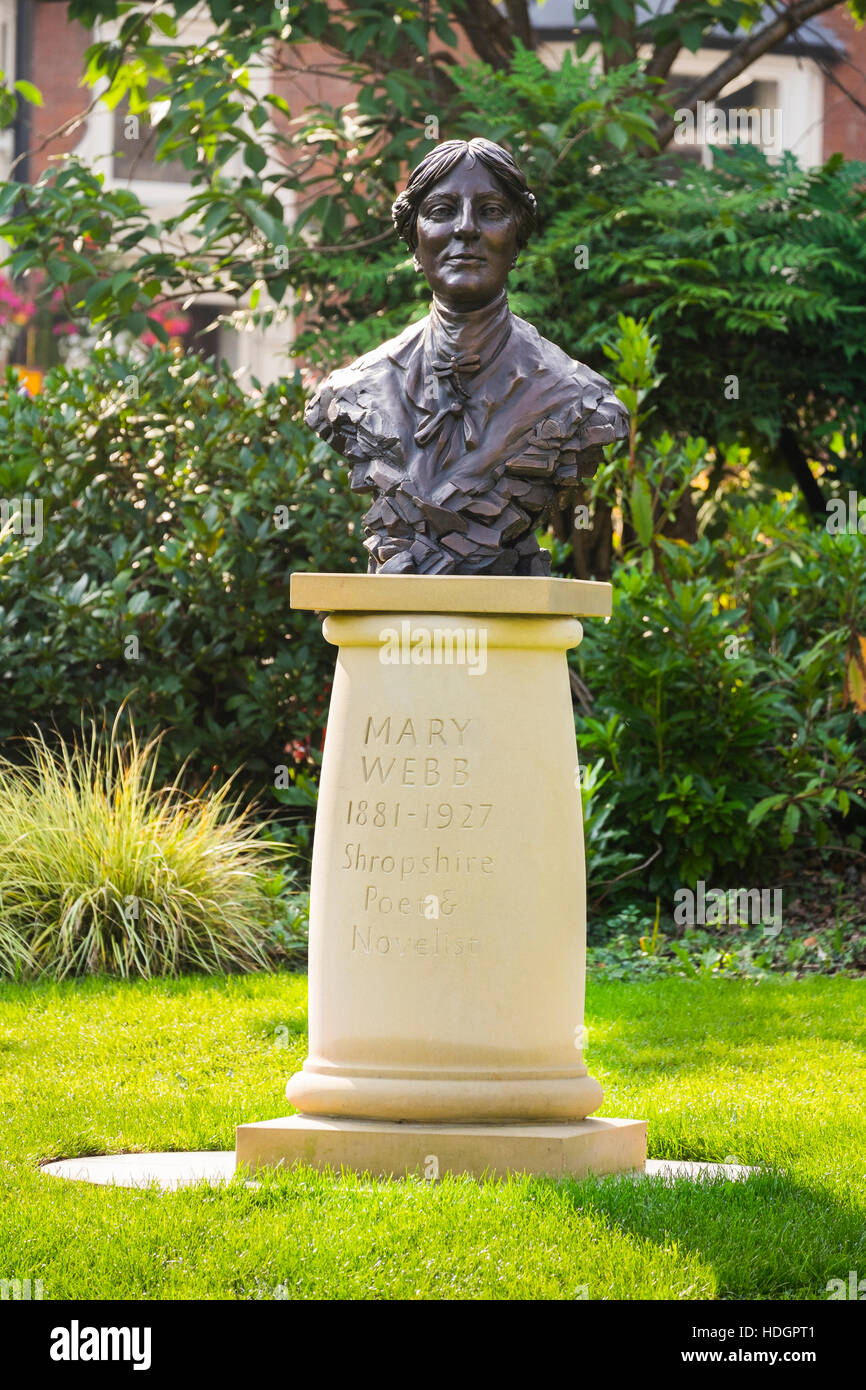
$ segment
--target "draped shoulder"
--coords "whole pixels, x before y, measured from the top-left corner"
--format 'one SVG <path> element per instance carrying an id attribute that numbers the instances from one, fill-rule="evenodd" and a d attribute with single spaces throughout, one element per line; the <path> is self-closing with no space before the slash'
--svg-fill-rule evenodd
<path id="1" fill-rule="evenodd" d="M 345 367 L 335 370 L 319 386 L 305 408 L 304 422 L 344 457 L 351 461 L 369 459 L 381 453 L 387 454 L 397 441 L 398 420 L 388 417 L 387 404 L 400 386 L 401 376 L 394 371 L 395 362 L 401 363 L 411 352 L 424 331 L 429 315 Z"/>
<path id="2" fill-rule="evenodd" d="M 376 500 L 364 519 L 372 569 L 393 572 L 545 573 L 550 559 L 539 549 L 534 532 L 554 504 L 558 490 L 595 471 L 604 446 L 628 434 L 628 414 L 604 378 L 541 336 L 533 326 L 511 313 L 504 292 L 485 308 L 460 315 L 435 301 L 430 314 L 351 364 L 332 373 L 319 387 L 306 408 L 305 422 L 352 464 L 351 485 L 357 491 L 373 491 Z"/>

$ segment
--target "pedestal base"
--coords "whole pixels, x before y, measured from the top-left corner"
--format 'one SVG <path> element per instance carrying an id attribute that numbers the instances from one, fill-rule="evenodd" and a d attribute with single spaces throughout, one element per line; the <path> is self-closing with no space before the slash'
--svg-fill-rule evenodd
<path id="1" fill-rule="evenodd" d="M 500 1178 L 519 1173 L 556 1178 L 643 1170 L 646 1159 L 646 1122 L 626 1119 L 591 1119 L 561 1124 L 441 1125 L 320 1118 L 299 1115 L 238 1126 L 236 1161 L 252 1170 L 300 1163 L 320 1170 L 345 1168 L 377 1177 L 416 1175 L 432 1179 L 449 1172 Z"/>
<path id="2" fill-rule="evenodd" d="M 586 895 L 580 781 L 566 653 L 583 635 L 574 613 L 608 611 L 609 586 L 524 577 L 293 575 L 292 606 L 332 609 L 323 633 L 338 649 L 317 809 L 310 896 L 309 971 L 309 1056 L 285 1092 L 292 1109 L 309 1118 L 442 1126 L 575 1124 L 601 1108 L 604 1093 L 583 1064 Z"/>

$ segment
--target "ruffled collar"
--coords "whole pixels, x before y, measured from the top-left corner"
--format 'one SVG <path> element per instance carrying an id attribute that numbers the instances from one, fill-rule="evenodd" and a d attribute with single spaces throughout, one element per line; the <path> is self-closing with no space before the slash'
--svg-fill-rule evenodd
<path id="1" fill-rule="evenodd" d="M 410 401 L 428 418 L 416 433 L 415 441 L 420 447 L 437 436 L 447 416 L 461 415 L 470 397 L 470 383 L 478 382 L 497 359 L 511 336 L 513 320 L 504 288 L 491 303 L 479 309 L 461 312 L 448 308 L 435 297 L 421 334 L 392 357 L 405 368 L 405 390 Z M 476 432 L 467 414 L 464 420 L 466 443 L 474 448 Z"/>
<path id="2" fill-rule="evenodd" d="M 511 316 L 506 292 L 504 288 L 491 303 L 475 310 L 457 311 L 446 306 L 434 294 L 425 337 L 425 347 L 438 362 L 447 362 L 455 358 L 458 362 L 471 363 L 475 371 L 485 369 L 504 347 L 511 330 Z"/>

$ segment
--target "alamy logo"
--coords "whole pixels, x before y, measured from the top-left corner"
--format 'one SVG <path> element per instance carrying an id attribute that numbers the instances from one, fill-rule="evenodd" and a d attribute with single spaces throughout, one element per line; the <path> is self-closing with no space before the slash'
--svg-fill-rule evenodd
<path id="1" fill-rule="evenodd" d="M 384 628 L 379 632 L 380 650 L 379 659 L 382 664 L 405 665 L 465 665 L 470 675 L 483 675 L 487 668 L 487 630 L 483 628 L 464 627 L 446 628 L 429 628 L 404 619 L 399 628 Z"/>
<path id="2" fill-rule="evenodd" d="M 678 108 L 674 114 L 675 125 L 674 140 L 678 144 L 691 143 L 713 144 L 743 141 L 773 147 L 781 138 L 782 111 L 778 108 L 737 108 L 726 110 L 700 99 L 695 113 L 688 108 Z"/>
<path id="3" fill-rule="evenodd" d="M 782 926 L 782 889 L 740 889 L 734 890 L 706 889 L 705 881 L 698 881 L 696 889 L 682 888 L 675 891 L 673 919 L 677 925 L 763 924 L 778 932 Z"/>
<path id="4" fill-rule="evenodd" d="M 43 500 L 26 497 L 9 499 L 0 497 L 0 542 L 10 534 L 21 536 L 27 545 L 36 545 L 43 539 Z"/>
<path id="5" fill-rule="evenodd" d="M 829 1300 L 841 1300 L 866 1301 L 866 1278 L 859 1280 L 857 1271 L 849 1270 L 847 1285 L 842 1278 L 831 1278 L 826 1285 Z"/>
<path id="6" fill-rule="evenodd" d="M 43 1283 L 41 1279 L 32 1280 L 28 1277 L 23 1280 L 19 1279 L 0 1279 L 0 1301 L 35 1301 L 43 1299 Z"/>
<path id="7" fill-rule="evenodd" d="M 826 500 L 826 509 L 828 516 L 825 529 L 830 535 L 845 534 L 866 534 L 866 498 L 860 498 L 856 491 L 850 490 L 846 499 L 839 497 Z"/>
<path id="8" fill-rule="evenodd" d="M 79 1320 L 73 1319 L 69 1327 L 56 1326 L 51 1333 L 50 1358 L 55 1361 L 70 1361 L 131 1362 L 134 1370 L 148 1370 L 151 1365 L 151 1327 L 80 1327 Z"/>

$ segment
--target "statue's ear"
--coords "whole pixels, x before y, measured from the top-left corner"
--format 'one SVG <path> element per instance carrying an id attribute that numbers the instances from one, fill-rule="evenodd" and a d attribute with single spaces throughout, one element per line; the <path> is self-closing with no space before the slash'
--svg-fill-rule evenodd
<path id="1" fill-rule="evenodd" d="M 416 273 L 421 273 L 422 268 L 417 252 L 416 252 L 413 258 L 413 267 Z"/>

